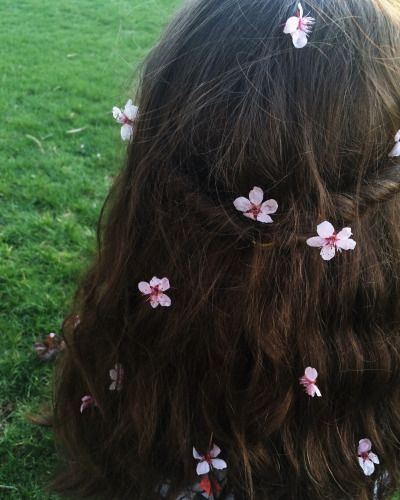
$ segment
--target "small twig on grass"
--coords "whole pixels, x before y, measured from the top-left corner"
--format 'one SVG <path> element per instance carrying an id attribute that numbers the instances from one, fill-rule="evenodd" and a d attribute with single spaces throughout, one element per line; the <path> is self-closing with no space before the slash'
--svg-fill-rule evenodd
<path id="1" fill-rule="evenodd" d="M 66 131 L 67 134 L 73 134 L 78 133 L 86 129 L 87 128 L 86 126 L 84 127 L 75 129 L 71 129 Z"/>
<path id="2" fill-rule="evenodd" d="M 42 153 L 44 153 L 44 149 L 40 140 L 33 136 L 28 134 L 26 134 L 26 138 L 27 138 L 33 141 L 38 147 Z"/>

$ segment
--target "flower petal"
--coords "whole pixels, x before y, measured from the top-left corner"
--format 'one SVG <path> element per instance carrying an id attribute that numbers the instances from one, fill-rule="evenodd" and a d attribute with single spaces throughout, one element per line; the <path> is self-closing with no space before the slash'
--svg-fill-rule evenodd
<path id="1" fill-rule="evenodd" d="M 363 460 L 360 456 L 359 458 L 359 463 L 365 475 L 368 476 L 372 475 L 375 469 L 374 463 L 370 460 Z"/>
<path id="2" fill-rule="evenodd" d="M 253 212 L 244 212 L 243 214 L 244 216 L 253 220 L 257 220 L 257 216 L 255 216 Z"/>
<path id="3" fill-rule="evenodd" d="M 114 106 L 112 109 L 113 118 L 119 122 L 117 123 L 123 123 L 123 114 L 120 108 Z"/>
<path id="4" fill-rule="evenodd" d="M 395 146 L 393 148 L 389 154 L 388 156 L 391 157 L 396 157 L 400 156 L 400 142 L 396 142 Z"/>
<path id="5" fill-rule="evenodd" d="M 303 48 L 307 45 L 308 41 L 306 32 L 305 32 L 301 30 L 297 30 L 292 34 L 292 38 L 293 44 L 295 48 Z"/>
<path id="6" fill-rule="evenodd" d="M 261 207 L 261 211 L 264 213 L 269 214 L 273 214 L 277 211 L 278 207 L 278 203 L 274 199 L 270 199 L 262 203 Z"/>
<path id="7" fill-rule="evenodd" d="M 360 455 L 363 453 L 369 452 L 371 450 L 372 446 L 372 444 L 370 440 L 366 438 L 359 440 L 358 450 L 358 454 Z"/>
<path id="8" fill-rule="evenodd" d="M 251 209 L 252 208 L 252 204 L 251 203 L 247 198 L 243 197 L 238 197 L 240 198 L 235 199 L 233 203 L 235 207 L 238 211 L 245 212 Z"/>
<path id="9" fill-rule="evenodd" d="M 303 16 L 303 9 L 301 4 L 300 2 L 298 3 L 299 17 L 302 18 Z"/>
<path id="10" fill-rule="evenodd" d="M 378 457 L 375 453 L 371 452 L 369 452 L 368 457 L 372 462 L 376 464 L 380 464 L 379 458 Z"/>
<path id="11" fill-rule="evenodd" d="M 320 254 L 323 259 L 323 260 L 328 261 L 332 259 L 335 255 L 335 246 L 333 245 L 324 245 L 326 246 L 322 247 Z"/>
<path id="12" fill-rule="evenodd" d="M 150 286 L 154 288 L 154 287 L 162 285 L 161 284 L 162 280 L 156 277 L 153 277 L 150 281 Z"/>
<path id="13" fill-rule="evenodd" d="M 128 124 L 124 124 L 121 128 L 121 138 L 126 141 L 128 141 L 132 138 L 133 134 L 133 129 L 132 125 Z"/>
<path id="14" fill-rule="evenodd" d="M 158 302 L 161 306 L 168 307 L 171 305 L 171 301 L 170 297 L 162 293 L 158 295 Z"/>
<path id="15" fill-rule="evenodd" d="M 400 130 L 398 130 L 396 134 L 394 139 L 396 143 L 397 142 L 400 142 Z"/>
<path id="16" fill-rule="evenodd" d="M 220 470 L 227 468 L 227 465 L 225 461 L 221 459 L 215 458 L 213 459 L 211 459 L 211 461 L 213 468 Z"/>
<path id="17" fill-rule="evenodd" d="M 337 248 L 339 248 L 343 250 L 354 250 L 356 244 L 355 240 L 351 239 L 344 239 L 340 240 L 337 240 L 336 243 Z"/>
<path id="18" fill-rule="evenodd" d="M 158 298 L 154 296 L 151 296 L 150 300 L 150 304 L 152 308 L 154 308 L 158 307 L 159 303 Z"/>
<path id="19" fill-rule="evenodd" d="M 318 387 L 314 384 L 314 389 L 315 393 L 317 396 L 318 397 L 322 397 L 322 395 Z"/>
<path id="20" fill-rule="evenodd" d="M 255 205 L 261 205 L 262 202 L 264 197 L 264 193 L 262 189 L 258 187 L 255 187 L 250 191 L 249 196 L 249 201 Z"/>
<path id="21" fill-rule="evenodd" d="M 141 281 L 143 282 L 139 282 L 138 287 L 138 288 L 142 293 L 146 295 L 151 294 L 151 289 L 149 283 L 147 282 Z"/>
<path id="22" fill-rule="evenodd" d="M 117 383 L 118 382 L 114 381 L 110 384 L 109 389 L 111 391 L 112 391 L 116 390 L 117 384 Z"/>
<path id="23" fill-rule="evenodd" d="M 199 475 L 207 474 L 210 470 L 210 467 L 207 461 L 206 462 L 205 460 L 198 463 L 196 469 L 196 473 Z"/>
<path id="24" fill-rule="evenodd" d="M 194 458 L 198 460 L 204 460 L 204 456 L 200 455 L 194 447 L 193 448 L 193 452 L 192 450 L 193 456 Z"/>
<path id="25" fill-rule="evenodd" d="M 293 34 L 298 28 L 299 23 L 299 19 L 297 16 L 293 16 L 287 19 L 283 32 L 286 34 Z"/>
<path id="26" fill-rule="evenodd" d="M 339 232 L 337 234 L 337 239 L 341 239 L 341 240 L 350 238 L 352 235 L 352 233 L 351 228 L 347 227 L 345 228 L 344 228 Z"/>
<path id="27" fill-rule="evenodd" d="M 213 447 L 209 453 L 209 454 L 211 458 L 215 458 L 221 453 L 221 449 L 215 444 L 214 443 Z"/>
<path id="28" fill-rule="evenodd" d="M 109 373 L 111 380 L 117 380 L 118 376 L 118 373 L 116 369 L 111 369 L 110 368 Z"/>
<path id="29" fill-rule="evenodd" d="M 318 373 L 316 369 L 311 367 L 307 367 L 305 370 L 305 375 L 311 382 L 315 382 L 318 376 Z"/>
<path id="30" fill-rule="evenodd" d="M 324 246 L 326 242 L 324 238 L 318 237 L 312 237 L 308 239 L 307 238 L 306 244 L 312 247 L 322 247 Z"/>
<path id="31" fill-rule="evenodd" d="M 261 212 L 256 216 L 256 220 L 263 223 L 272 223 L 273 221 L 271 217 L 266 213 Z"/>
<path id="32" fill-rule="evenodd" d="M 124 113 L 128 118 L 129 120 L 134 121 L 136 118 L 138 111 L 138 107 L 134 105 L 133 104 L 131 99 L 129 99 L 126 104 L 124 109 Z"/>
<path id="33" fill-rule="evenodd" d="M 162 291 L 165 291 L 169 289 L 170 288 L 170 284 L 168 278 L 164 278 L 166 277 L 162 278 L 159 285 L 159 289 Z"/>
<path id="34" fill-rule="evenodd" d="M 335 231 L 333 225 L 327 221 L 324 221 L 317 226 L 317 232 L 320 237 L 325 238 L 327 238 L 332 237 Z"/>

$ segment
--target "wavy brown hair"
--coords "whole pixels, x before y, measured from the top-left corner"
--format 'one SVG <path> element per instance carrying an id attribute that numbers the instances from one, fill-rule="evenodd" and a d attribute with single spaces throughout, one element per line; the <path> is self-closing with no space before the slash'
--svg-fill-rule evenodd
<path id="1" fill-rule="evenodd" d="M 66 465 L 55 481 L 57 491 L 79 497 L 146 500 L 159 498 L 156 487 L 168 479 L 171 485 L 168 500 L 196 479 L 192 445 L 204 452 L 212 434 L 228 464 L 226 496 L 232 490 L 238 500 L 372 499 L 389 497 L 399 485 L 400 461 L 400 163 L 387 158 L 400 122 L 400 4 L 398 0 L 308 0 L 302 5 L 317 21 L 306 48 L 294 49 L 290 36 L 282 34 L 285 21 L 297 8 L 293 0 L 201 0 L 191 2 L 177 15 L 145 62 L 136 102 L 140 108 L 135 137 L 129 145 L 126 164 L 115 181 L 100 219 L 97 256 L 79 287 L 71 314 L 64 323 L 64 335 L 68 348 L 58 370 L 55 398 L 55 431 L 66 457 Z M 327 263 L 305 241 L 325 219 L 339 228 L 351 226 L 358 247 L 352 252 L 343 252 Z M 261 224 L 247 219 L 233 207 L 233 199 L 247 194 L 253 186 L 259 186 L 280 204 L 272 224 Z M 170 278 L 172 307 L 152 309 L 138 290 L 137 284 L 154 276 Z M 357 461 L 357 441 L 368 436 L 381 461 L 372 477 L 365 477 Z M 297 381 L 308 365 L 317 368 L 322 398 L 308 398 Z M 118 362 L 124 367 L 123 391 L 109 392 L 109 371 Z M 80 398 L 91 393 L 99 406 L 79 414 Z"/>

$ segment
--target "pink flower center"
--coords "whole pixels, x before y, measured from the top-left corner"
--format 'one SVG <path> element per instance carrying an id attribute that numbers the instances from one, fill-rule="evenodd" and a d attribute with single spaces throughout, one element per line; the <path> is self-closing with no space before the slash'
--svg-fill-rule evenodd
<path id="1" fill-rule="evenodd" d="M 153 286 L 155 287 L 150 286 L 151 290 L 150 298 L 151 297 L 156 297 L 156 298 L 163 292 L 159 289 L 159 285 Z"/>
<path id="2" fill-rule="evenodd" d="M 369 460 L 369 452 L 365 451 L 366 452 L 362 452 L 360 455 L 360 456 L 364 461 Z"/>
<path id="3" fill-rule="evenodd" d="M 212 463 L 212 457 L 208 454 L 206 454 L 204 458 L 207 463 L 211 465 Z"/>
<path id="4" fill-rule="evenodd" d="M 123 113 L 122 114 L 122 120 L 124 124 L 127 124 L 132 125 L 133 122 Z"/>
<path id="5" fill-rule="evenodd" d="M 259 215 L 261 211 L 261 207 L 260 205 L 256 205 L 252 204 L 252 207 L 245 213 L 248 213 L 252 214 L 255 219 L 256 219 L 258 215 Z"/>
<path id="6" fill-rule="evenodd" d="M 327 245 L 335 246 L 337 239 L 336 233 L 333 233 L 333 235 L 327 238 L 325 238 L 326 244 Z"/>

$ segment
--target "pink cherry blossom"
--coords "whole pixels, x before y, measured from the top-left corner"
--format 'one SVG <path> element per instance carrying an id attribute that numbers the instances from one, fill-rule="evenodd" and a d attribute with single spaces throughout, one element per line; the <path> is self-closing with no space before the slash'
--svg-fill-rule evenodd
<path id="1" fill-rule="evenodd" d="M 94 398 L 90 395 L 86 395 L 82 397 L 81 400 L 80 412 L 83 413 L 83 411 L 92 406 L 97 406 L 97 404 Z"/>
<path id="2" fill-rule="evenodd" d="M 227 464 L 224 460 L 216 458 L 221 452 L 220 448 L 214 444 L 211 450 L 207 452 L 204 456 L 199 454 L 193 446 L 193 457 L 200 462 L 197 465 L 196 471 L 198 475 L 207 474 L 212 468 L 220 470 L 227 468 Z"/>
<path id="3" fill-rule="evenodd" d="M 121 138 L 128 141 L 132 139 L 134 132 L 134 123 L 136 119 L 138 112 L 138 107 L 133 104 L 131 99 L 129 99 L 126 104 L 123 111 L 119 108 L 114 106 L 112 110 L 113 116 L 118 123 L 122 124 L 121 131 Z"/>
<path id="4" fill-rule="evenodd" d="M 148 300 L 153 308 L 155 308 L 159 305 L 167 307 L 171 306 L 171 299 L 166 294 L 162 293 L 170 288 L 170 284 L 168 279 L 164 278 L 160 279 L 154 276 L 149 283 L 143 281 L 138 284 L 139 289 L 143 295 L 149 295 Z"/>
<path id="5" fill-rule="evenodd" d="M 307 37 L 310 33 L 312 29 L 312 25 L 315 23 L 315 19 L 311 17 L 307 16 L 303 16 L 303 9 L 301 4 L 299 1 L 298 6 L 298 10 L 295 16 L 290 17 L 286 22 L 284 29 L 284 34 L 290 34 L 292 37 L 293 44 L 295 48 L 301 48 L 305 47 L 308 41 Z"/>
<path id="6" fill-rule="evenodd" d="M 399 129 L 395 136 L 395 144 L 388 156 L 391 157 L 396 157 L 400 156 L 400 131 Z"/>
<path id="7" fill-rule="evenodd" d="M 319 389 L 316 384 L 316 380 L 318 376 L 318 373 L 316 369 L 311 367 L 306 367 L 304 375 L 299 380 L 301 385 L 303 385 L 305 391 L 309 396 L 313 397 L 316 395 L 320 398 L 322 395 Z"/>
<path id="8" fill-rule="evenodd" d="M 123 378 L 124 372 L 121 364 L 116 363 L 114 368 L 110 370 L 109 371 L 110 378 L 112 382 L 111 383 L 109 387 L 110 392 L 115 390 L 119 392 L 122 388 Z"/>
<path id="9" fill-rule="evenodd" d="M 336 251 L 340 252 L 343 250 L 354 250 L 356 243 L 350 236 L 352 236 L 351 228 L 346 227 L 337 234 L 332 224 L 326 221 L 325 221 L 317 226 L 317 232 L 319 236 L 310 238 L 306 242 L 309 246 L 322 248 L 320 254 L 323 259 L 327 261 L 332 259 L 335 255 Z"/>
<path id="10" fill-rule="evenodd" d="M 372 452 L 371 453 L 372 444 L 370 440 L 366 438 L 359 440 L 358 451 L 357 450 L 358 458 L 359 464 L 363 470 L 363 471 L 366 476 L 370 476 L 374 472 L 375 468 L 375 464 L 379 464 L 380 462 L 378 456 Z"/>
<path id="11" fill-rule="evenodd" d="M 235 199 L 233 203 L 237 210 L 243 212 L 244 216 L 263 223 L 272 223 L 273 221 L 269 214 L 274 214 L 278 208 L 277 202 L 273 199 L 263 202 L 264 194 L 263 190 L 258 187 L 254 187 L 249 194 L 249 199 L 242 197 Z"/>

